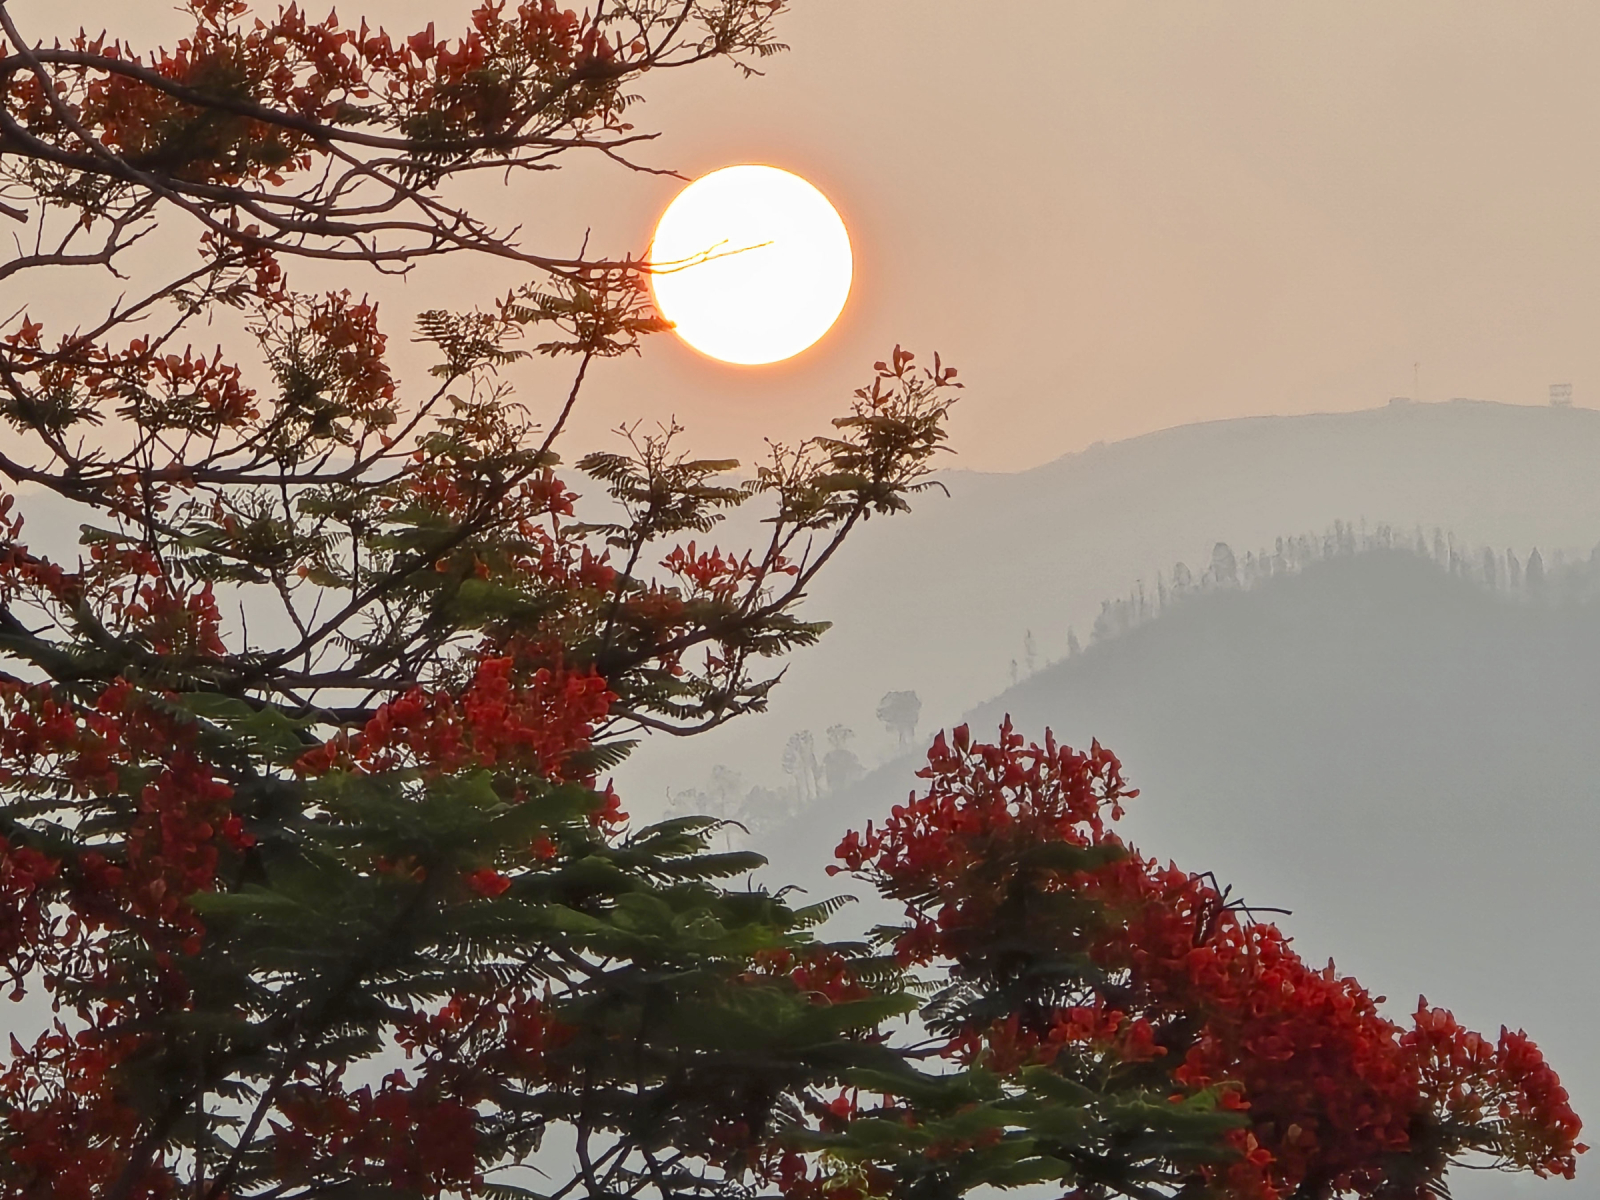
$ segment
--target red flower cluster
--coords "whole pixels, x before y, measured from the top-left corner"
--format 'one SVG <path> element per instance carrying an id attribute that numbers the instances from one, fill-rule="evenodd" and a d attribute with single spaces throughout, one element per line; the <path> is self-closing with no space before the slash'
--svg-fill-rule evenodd
<path id="1" fill-rule="evenodd" d="M 140 1122 L 138 1109 L 127 1102 L 116 1081 L 117 1068 L 143 1044 L 138 1036 L 108 1031 L 112 1010 L 102 1010 L 102 1026 L 72 1034 L 59 1022 L 29 1048 L 11 1036 L 10 1058 L 0 1078 L 0 1094 L 6 1098 L 5 1121 L 13 1164 L 20 1174 L 7 1194 L 20 1197 L 48 1196 L 53 1200 L 87 1200 L 101 1194 L 105 1180 L 118 1178 L 127 1167 L 127 1149 L 135 1142 Z M 130 1181 L 129 1200 L 165 1200 L 173 1194 L 173 1179 L 160 1153 Z"/>
<path id="2" fill-rule="evenodd" d="M 335 1168 L 363 1182 L 384 1185 L 414 1194 L 437 1195 L 444 1191 L 481 1182 L 477 1165 L 477 1115 L 474 1108 L 461 1100 L 411 1085 L 402 1070 L 388 1074 L 376 1091 L 367 1086 L 347 1092 L 337 1078 L 325 1077 L 289 1086 L 278 1106 L 284 1121 L 272 1120 L 277 1167 L 285 1182 L 312 1179 Z"/>
<path id="3" fill-rule="evenodd" d="M 1076 1050 L 1122 1063 L 1146 1062 L 1167 1055 L 1167 1048 L 1156 1043 L 1155 1028 L 1147 1017 L 1130 1018 L 1126 1013 L 1109 1007 L 1102 998 L 1091 1004 L 1053 1009 L 1042 1031 L 1016 1013 L 987 1027 L 967 1029 L 950 1039 L 945 1052 L 968 1063 L 980 1060 L 991 1069 L 1005 1074 L 1031 1064 L 1052 1065 L 1060 1055 Z"/>
<path id="4" fill-rule="evenodd" d="M 724 553 L 714 546 L 709 552 L 699 552 L 695 542 L 691 541 L 687 547 L 678 546 L 660 563 L 675 576 L 689 585 L 693 594 L 704 595 L 714 600 L 725 602 L 731 599 L 750 583 L 759 579 L 765 574 L 798 574 L 799 567 L 780 556 L 767 563 L 754 562 L 748 550 L 742 557 Z"/>
<path id="5" fill-rule="evenodd" d="M 617 122 L 616 81 L 624 64 L 641 58 L 646 47 L 608 39 L 594 19 L 543 0 L 527 0 L 508 15 L 504 1 L 479 5 L 464 36 L 455 42 L 437 37 L 433 27 L 398 40 L 380 29 L 347 27 L 333 13 L 319 22 L 292 4 L 270 20 L 247 21 L 249 6 L 236 0 L 189 0 L 196 27 L 172 49 L 141 55 L 124 43 L 79 33 L 69 48 L 107 63 L 101 70 L 84 63 L 54 65 L 82 122 L 103 144 L 138 167 L 196 183 L 230 185 L 252 182 L 278 185 L 328 151 L 327 143 L 298 125 L 212 110 L 210 120 L 199 122 L 181 92 L 236 96 L 301 119 L 337 125 L 368 119 L 375 108 L 390 123 L 423 142 L 524 133 L 532 120 L 553 128 L 564 123 Z M 59 122 L 33 73 L 13 72 L 5 102 L 35 136 L 62 135 Z"/>
<path id="6" fill-rule="evenodd" d="M 131 911 L 149 920 L 190 931 L 183 945 L 187 952 L 197 953 L 203 928 L 184 902 L 196 892 L 212 890 L 216 875 L 219 841 L 241 851 L 252 843 L 239 817 L 231 812 L 232 787 L 221 780 L 189 750 L 178 750 L 154 780 L 139 792 L 139 816 L 126 838 Z"/>
<path id="7" fill-rule="evenodd" d="M 378 304 L 364 296 L 358 301 L 346 290 L 310 297 L 286 293 L 271 318 L 279 322 L 279 327 L 263 327 L 269 349 L 277 350 L 280 339 L 292 338 L 300 355 L 311 360 L 318 370 L 324 401 L 334 401 L 344 413 L 358 416 L 371 426 L 382 427 L 392 423 L 397 384 L 385 359 L 387 340 L 378 323 Z"/>
<path id="8" fill-rule="evenodd" d="M 221 346 L 216 347 L 209 361 L 204 354 L 195 355 L 191 347 L 186 346 L 182 355 L 172 353 L 150 357 L 148 367 L 151 375 L 163 385 L 170 400 L 184 399 L 195 406 L 210 421 L 225 427 L 233 427 L 259 415 L 255 405 L 255 391 L 242 383 L 242 371 L 237 365 L 223 361 Z M 92 374 L 85 381 L 91 388 L 103 380 Z"/>
<path id="9" fill-rule="evenodd" d="M 508 767 L 530 770 L 549 780 L 566 780 L 573 754 L 588 747 L 595 727 L 604 719 L 615 697 L 594 669 L 575 670 L 559 665 L 542 667 L 519 680 L 514 657 L 481 659 L 469 686 L 459 696 L 417 688 L 382 706 L 356 736 L 331 742 L 303 756 L 296 767 L 304 775 L 319 775 L 337 766 L 374 773 L 413 765 L 431 774 L 448 774 L 475 767 Z"/>
<path id="10" fill-rule="evenodd" d="M 1161 1063 L 1176 1096 L 1218 1088 L 1229 1105 L 1248 1111 L 1250 1125 L 1234 1138 L 1239 1157 L 1223 1171 L 1229 1193 L 1271 1200 L 1306 1185 L 1318 1196 L 1347 1192 L 1421 1195 L 1454 1154 L 1481 1150 L 1507 1164 L 1571 1178 L 1580 1126 L 1554 1073 L 1524 1035 L 1503 1032 L 1497 1045 L 1460 1027 L 1448 1013 L 1422 1006 L 1409 1032 L 1380 1015 L 1376 1002 L 1354 979 L 1305 965 L 1276 926 L 1243 918 L 1210 880 L 1137 855 L 1106 826 L 1129 797 L 1118 760 L 1096 743 L 1087 755 L 1053 743 L 1026 746 L 1007 721 L 996 744 L 973 744 L 966 727 L 936 739 L 923 772 L 927 793 L 895 808 L 881 829 L 848 834 L 837 851 L 844 864 L 905 904 L 909 923 L 896 946 L 903 962 L 951 961 L 956 975 L 992 987 L 1017 986 L 1029 964 L 1015 947 L 1030 945 L 1038 955 L 1087 955 L 1105 974 L 1081 980 L 1079 1001 L 1064 1006 L 1044 993 L 1001 1022 L 955 1030 L 946 1052 L 1006 1072 L 1028 1063 L 1050 1064 L 1070 1048 L 1125 1063 Z M 1396 1158 L 1409 1159 L 1413 1175 L 1396 1183 Z"/>
<path id="11" fill-rule="evenodd" d="M 551 1056 L 572 1041 L 578 1030 L 560 1020 L 546 1001 L 525 991 L 513 989 L 493 995 L 457 994 L 433 1013 L 420 1014 L 398 1026 L 397 1041 L 409 1056 L 435 1054 L 456 1063 L 454 1090 L 473 1099 L 491 1081 L 512 1077 L 526 1081 L 549 1080 L 562 1074 L 563 1065 Z"/>
<path id="12" fill-rule="evenodd" d="M 11 979 L 13 986 L 12 1000 L 23 996 L 25 978 L 38 964 L 39 947 L 47 932 L 48 924 L 42 889 L 58 872 L 59 862 L 28 846 L 13 847 L 5 836 L 0 835 L 0 966 Z"/>
<path id="13" fill-rule="evenodd" d="M 1493 1121 L 1499 1131 L 1501 1152 L 1514 1162 L 1530 1164 L 1536 1175 L 1571 1177 L 1571 1153 L 1585 1149 L 1575 1143 L 1582 1126 L 1557 1075 L 1525 1033 L 1502 1028 L 1495 1042 L 1461 1027 L 1450 1012 L 1429 1006 L 1421 997 L 1412 1028 L 1400 1038 L 1421 1075 L 1423 1090 L 1437 1110 L 1448 1114 L 1452 1120 L 1470 1123 Z"/>
<path id="14" fill-rule="evenodd" d="M 6 845 L 0 878 L 16 881 L 1 892 L 12 902 L 0 914 L 5 930 L 28 933 L 14 942 L 0 937 L 6 969 L 13 972 L 65 943 L 47 935 L 43 917 L 30 917 L 44 901 L 43 884 L 65 885 L 75 927 L 135 927 L 158 948 L 195 953 L 204 928 L 185 902 L 190 895 L 213 887 L 221 850 L 242 851 L 252 842 L 232 808 L 233 789 L 194 750 L 194 726 L 119 680 L 102 692 L 94 709 L 81 709 L 59 699 L 48 686 L 8 685 L 0 690 L 0 781 L 63 797 L 62 803 L 118 794 L 127 778 L 149 778 L 138 790 L 121 841 L 83 852 L 66 871 L 30 848 Z"/>
<path id="15" fill-rule="evenodd" d="M 798 950 L 780 949 L 759 951 L 745 979 L 752 982 L 762 979 L 785 978 L 816 1005 L 830 1005 L 866 999 L 873 994 L 857 977 L 849 962 L 838 952 L 824 946 L 814 946 Z"/>
<path id="16" fill-rule="evenodd" d="M 153 349 L 149 338 L 140 337 L 117 349 L 74 333 L 60 336 L 52 349 L 46 351 L 44 325 L 24 315 L 19 326 L 2 339 L 15 363 L 31 370 L 34 393 L 49 403 L 22 414 L 30 423 L 60 431 L 84 415 L 117 408 L 147 427 L 163 428 L 174 425 L 211 431 L 238 426 L 259 416 L 256 391 L 244 383 L 241 367 L 225 361 L 219 346 L 209 358 L 187 345 L 181 354 Z M 130 404 L 130 392 L 140 397 Z"/>
<path id="17" fill-rule="evenodd" d="M 196 587 L 175 586 L 168 575 L 159 572 L 148 579 L 126 603 L 112 606 L 157 655 L 211 657 L 223 655 L 228 651 L 221 637 L 221 614 L 216 602 L 212 584 L 208 581 Z"/>

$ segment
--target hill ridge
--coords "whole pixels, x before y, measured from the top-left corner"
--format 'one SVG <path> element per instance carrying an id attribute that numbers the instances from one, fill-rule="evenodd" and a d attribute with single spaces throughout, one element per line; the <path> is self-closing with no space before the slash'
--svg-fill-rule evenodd
<path id="1" fill-rule="evenodd" d="M 1243 552 L 1269 546 L 1285 530 L 1323 529 L 1336 520 L 1453 529 L 1462 541 L 1524 556 L 1532 546 L 1586 554 L 1600 539 L 1600 493 L 1593 464 L 1600 462 L 1600 410 L 1459 401 L 1379 407 L 1341 413 L 1250 416 L 1179 426 L 1084 450 L 1019 473 L 944 472 L 952 496 L 925 495 L 908 517 L 868 523 L 814 587 L 806 615 L 834 622 L 819 646 L 794 659 L 766 717 L 685 747 L 653 743 L 638 759 L 641 787 L 698 785 L 708 762 L 725 762 L 750 775 L 768 772 L 794 730 L 849 726 L 863 757 L 874 760 L 890 748 L 874 711 L 890 691 L 916 692 L 926 721 L 947 723 L 980 699 L 999 693 L 1030 629 L 1043 659 L 1064 657 L 1069 627 L 1085 639 L 1103 600 L 1142 578 L 1148 588 L 1175 563 L 1220 540 Z"/>

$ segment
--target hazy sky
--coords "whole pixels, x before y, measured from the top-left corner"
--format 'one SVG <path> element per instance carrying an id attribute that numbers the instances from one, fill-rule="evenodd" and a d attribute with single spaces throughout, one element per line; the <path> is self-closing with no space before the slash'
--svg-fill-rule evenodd
<path id="1" fill-rule="evenodd" d="M 1600 169 L 1600 6 L 1569 0 L 1340 0 L 1336 3 L 1025 0 L 985 5 L 949 0 L 798 0 L 782 31 L 792 48 L 755 81 L 718 66 L 645 79 L 638 124 L 666 132 L 645 156 L 693 175 L 734 162 L 765 161 L 805 174 L 832 196 L 854 233 L 858 284 L 839 327 L 801 359 L 778 368 L 727 368 L 660 337 L 642 361 L 602 372 L 579 431 L 586 442 L 624 417 L 679 415 L 707 449 L 749 454 L 761 435 L 814 431 L 894 341 L 957 363 L 970 390 L 954 431 L 963 466 L 1014 470 L 1090 445 L 1181 423 L 1243 414 L 1362 408 L 1411 391 L 1417 362 L 1423 400 L 1463 396 L 1543 404 L 1550 382 L 1573 382 L 1577 403 L 1600 404 L 1600 247 L 1594 228 Z M 482 204 L 527 224 L 534 245 L 571 250 L 587 224 L 601 250 L 641 250 L 674 182 L 610 169 L 589 169 L 497 187 Z M 148 37 L 176 28 L 165 0 L 75 0 L 19 13 L 31 33 L 55 33 L 64 17 Z M 374 0 L 340 5 L 343 17 L 455 30 L 470 5 L 457 0 Z M 410 312 L 447 295 L 470 301 L 482 279 L 457 264 L 447 278 L 420 278 L 384 299 L 391 329 L 405 335 Z"/>

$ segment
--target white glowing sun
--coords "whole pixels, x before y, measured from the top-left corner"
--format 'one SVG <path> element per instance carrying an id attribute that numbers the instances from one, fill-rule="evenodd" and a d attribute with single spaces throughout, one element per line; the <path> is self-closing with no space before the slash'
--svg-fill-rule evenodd
<path id="1" fill-rule="evenodd" d="M 853 260 L 849 237 L 842 219 L 827 198 L 809 182 L 789 172 L 769 166 L 742 165 L 711 172 L 684 188 L 661 216 L 651 248 L 652 284 L 659 310 L 683 340 L 699 352 L 728 363 L 752 365 L 777 362 L 800 353 L 822 337 L 842 312 L 852 284 Z"/>

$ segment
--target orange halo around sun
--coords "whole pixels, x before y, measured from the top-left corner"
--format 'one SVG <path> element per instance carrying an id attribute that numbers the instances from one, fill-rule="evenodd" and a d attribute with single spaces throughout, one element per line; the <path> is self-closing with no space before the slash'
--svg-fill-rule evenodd
<path id="1" fill-rule="evenodd" d="M 771 166 L 745 165 L 719 169 L 687 185 L 661 215 L 649 253 L 657 272 L 651 279 L 658 308 L 687 344 L 711 358 L 742 365 L 770 364 L 795 356 L 821 339 L 842 312 L 852 284 L 853 260 L 848 233 L 835 208 L 819 190 L 799 176 Z"/>

